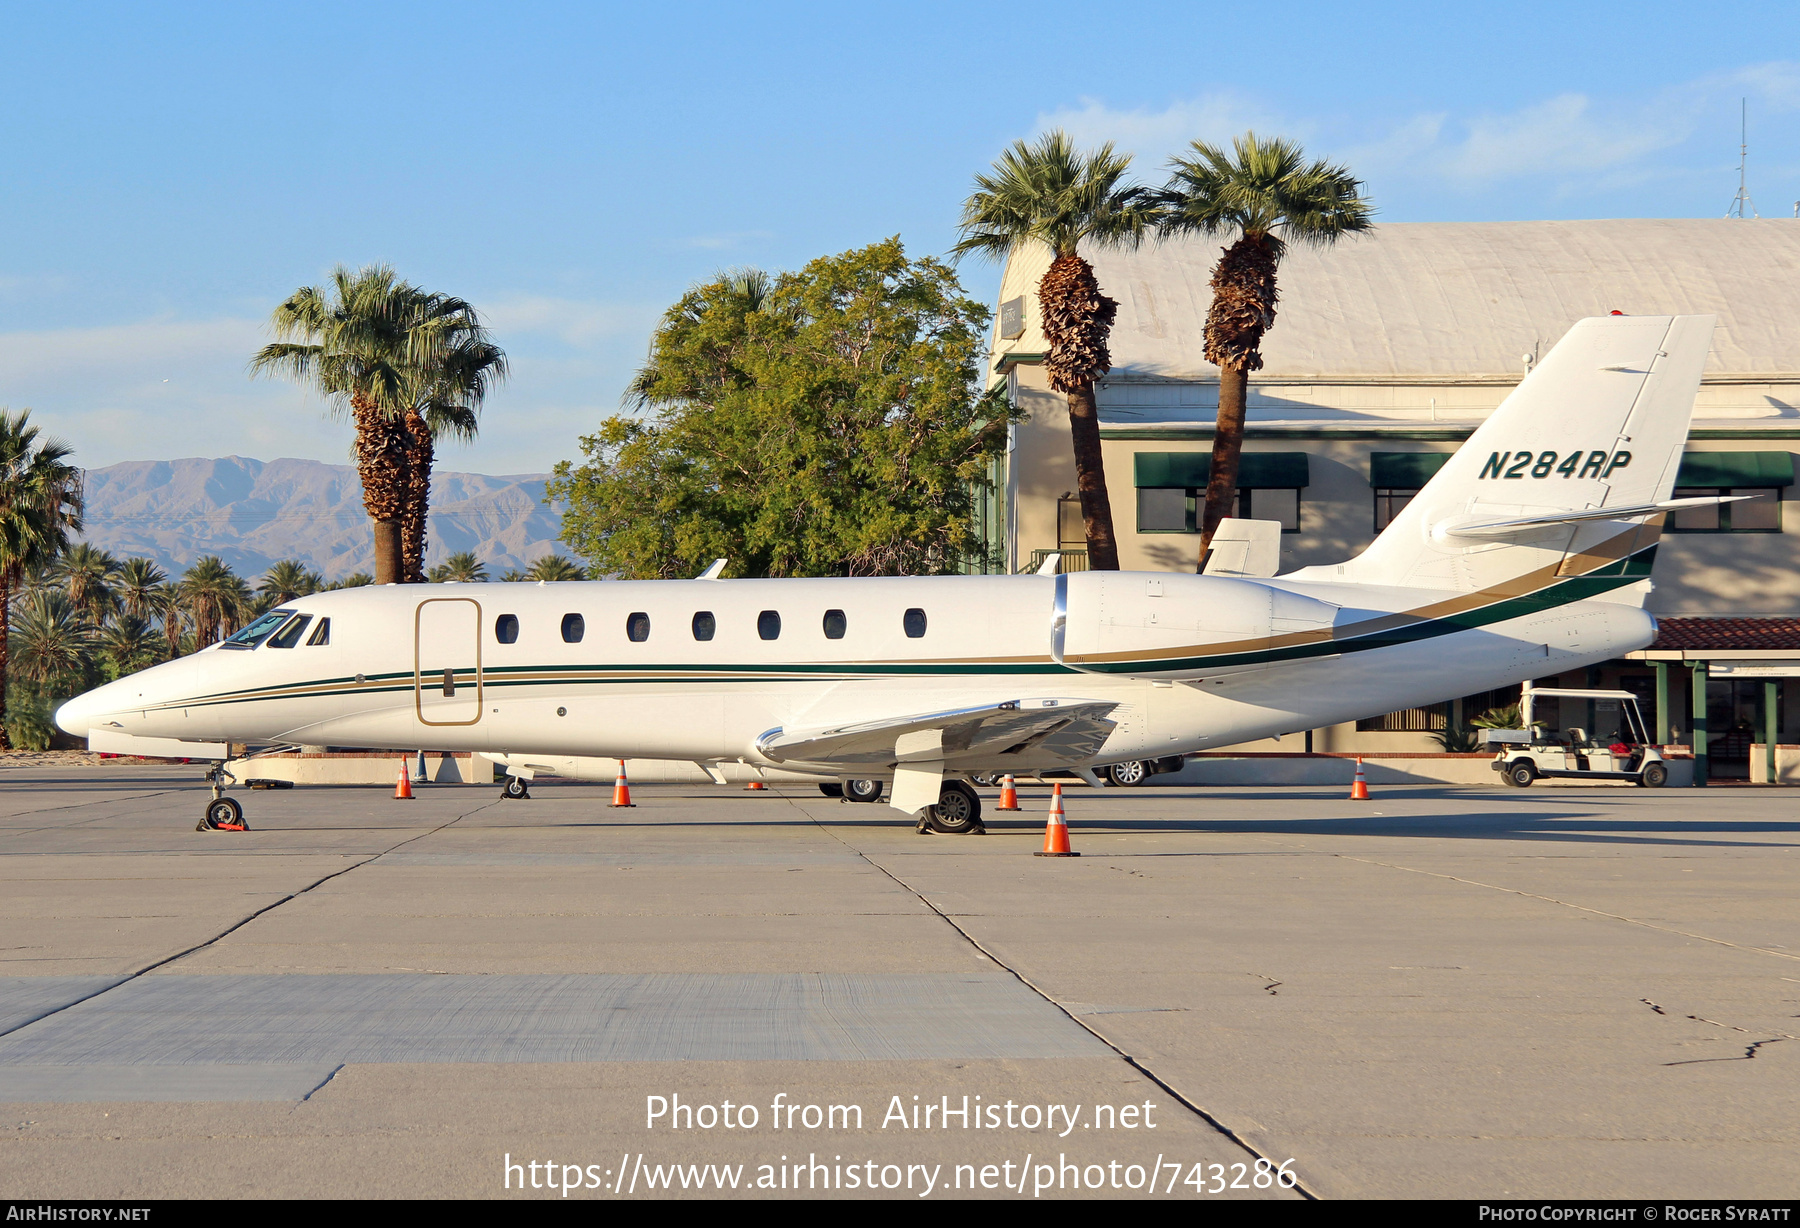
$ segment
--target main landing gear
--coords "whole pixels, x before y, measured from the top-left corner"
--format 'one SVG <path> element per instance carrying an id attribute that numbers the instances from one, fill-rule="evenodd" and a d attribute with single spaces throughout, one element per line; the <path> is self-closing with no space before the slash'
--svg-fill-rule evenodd
<path id="1" fill-rule="evenodd" d="M 212 795 L 206 806 L 196 831 L 220 830 L 231 831 L 249 831 L 241 805 L 237 800 L 225 796 L 225 781 L 229 778 L 234 784 L 237 778 L 227 771 L 223 763 L 212 765 L 205 778 L 211 783 Z"/>
<path id="2" fill-rule="evenodd" d="M 960 780 L 946 781 L 942 786 L 938 803 L 919 812 L 917 834 L 985 834 L 985 827 L 981 820 L 981 806 L 979 796 L 969 784 Z"/>

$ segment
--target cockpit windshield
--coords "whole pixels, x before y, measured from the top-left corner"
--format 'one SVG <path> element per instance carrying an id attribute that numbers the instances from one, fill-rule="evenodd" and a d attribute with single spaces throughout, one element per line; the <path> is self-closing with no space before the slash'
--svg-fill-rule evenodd
<path id="1" fill-rule="evenodd" d="M 261 616 L 225 640 L 222 646 L 228 648 L 252 649 L 258 646 L 262 641 L 285 623 L 296 612 L 292 610 L 275 610 Z"/>

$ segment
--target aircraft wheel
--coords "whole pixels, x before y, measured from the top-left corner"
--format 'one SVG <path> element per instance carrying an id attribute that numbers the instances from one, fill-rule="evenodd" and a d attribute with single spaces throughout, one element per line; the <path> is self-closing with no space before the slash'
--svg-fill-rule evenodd
<path id="1" fill-rule="evenodd" d="M 1660 763 L 1653 763 L 1645 766 L 1641 774 L 1640 779 L 1643 786 L 1653 788 L 1660 788 L 1667 784 L 1668 770 L 1666 766 Z"/>
<path id="2" fill-rule="evenodd" d="M 980 787 L 996 787 L 1002 782 L 999 775 L 991 773 L 978 773 L 971 777 L 972 783 Z"/>
<path id="3" fill-rule="evenodd" d="M 840 798 L 844 796 L 843 784 L 835 782 L 820 782 L 818 787 L 823 795 L 827 797 Z"/>
<path id="4" fill-rule="evenodd" d="M 1529 787 L 1537 777 L 1533 765 L 1527 762 L 1518 762 L 1508 767 L 1505 773 L 1509 783 L 1517 787 Z"/>
<path id="5" fill-rule="evenodd" d="M 984 830 L 981 820 L 981 807 L 979 797 L 969 785 L 961 781 L 951 781 L 943 786 L 938 803 L 926 810 L 925 823 L 933 831 L 945 834 L 970 834 Z"/>
<path id="6" fill-rule="evenodd" d="M 1113 784 L 1122 787 L 1133 787 L 1143 784 L 1152 774 L 1151 765 L 1142 760 L 1133 760 L 1111 765 L 1105 770 Z"/>
<path id="7" fill-rule="evenodd" d="M 516 776 L 508 776 L 502 789 L 502 798 L 510 800 L 529 800 L 528 782 L 522 777 Z"/>
<path id="8" fill-rule="evenodd" d="M 237 829 L 248 830 L 247 825 L 244 821 L 241 803 L 232 798 L 222 797 L 210 801 L 207 805 L 201 825 L 197 830 Z"/>
<path id="9" fill-rule="evenodd" d="M 859 803 L 874 803 L 880 799 L 884 791 L 884 783 L 878 780 L 859 779 L 843 782 L 843 796 L 848 801 Z"/>

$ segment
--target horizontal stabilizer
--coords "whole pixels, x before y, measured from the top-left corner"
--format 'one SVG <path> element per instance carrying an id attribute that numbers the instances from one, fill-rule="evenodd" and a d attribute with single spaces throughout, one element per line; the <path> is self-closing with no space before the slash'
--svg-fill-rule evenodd
<path id="1" fill-rule="evenodd" d="M 1756 497 L 1755 496 L 1710 496 L 1673 499 L 1632 506 L 1562 511 L 1528 517 L 1476 520 L 1462 523 L 1450 522 L 1439 526 L 1439 531 L 1448 536 L 1487 538 L 1500 538 L 1548 527 L 1591 521 L 1635 519 L 1690 508 L 1738 501 Z"/>

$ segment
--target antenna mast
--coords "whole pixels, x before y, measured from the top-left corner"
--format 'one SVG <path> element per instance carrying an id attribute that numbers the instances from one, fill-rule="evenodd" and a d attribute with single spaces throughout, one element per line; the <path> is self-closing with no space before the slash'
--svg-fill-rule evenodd
<path id="1" fill-rule="evenodd" d="M 1741 99 L 1740 131 L 1740 182 L 1738 190 L 1726 213 L 1727 218 L 1759 218 L 1747 189 L 1746 167 L 1747 161 L 1747 99 Z"/>

